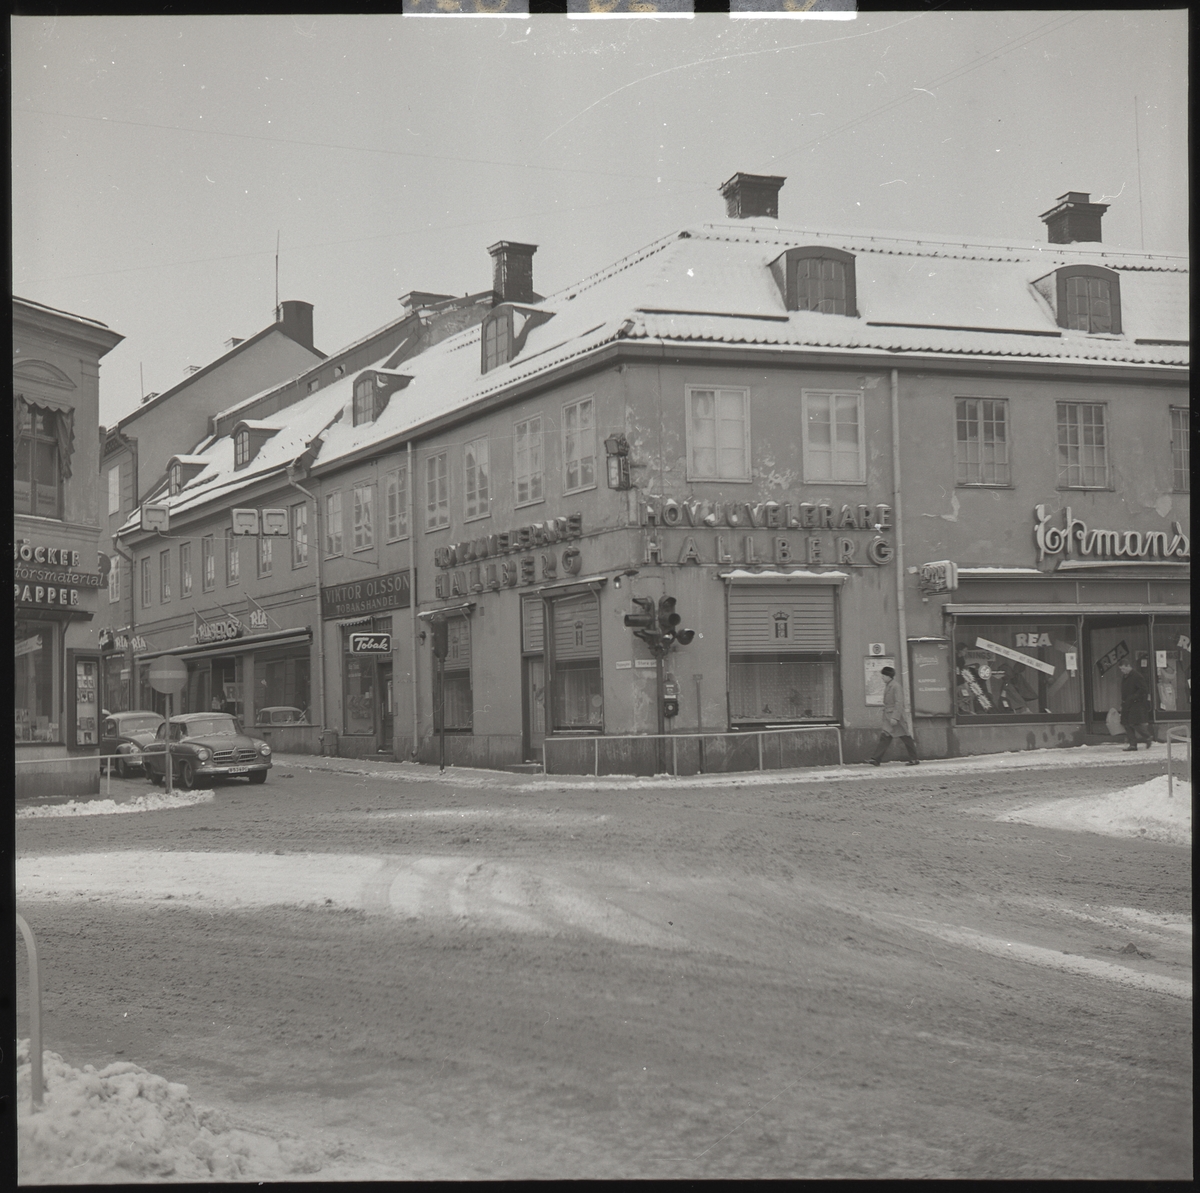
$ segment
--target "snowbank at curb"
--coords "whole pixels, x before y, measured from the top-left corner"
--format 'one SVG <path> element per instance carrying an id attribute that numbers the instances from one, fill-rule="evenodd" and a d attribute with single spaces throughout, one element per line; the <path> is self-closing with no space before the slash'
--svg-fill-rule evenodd
<path id="1" fill-rule="evenodd" d="M 211 789 L 186 792 L 158 792 L 137 796 L 130 800 L 118 802 L 111 799 L 83 800 L 69 800 L 62 804 L 49 804 L 20 807 L 15 812 L 15 818 L 28 818 L 74 816 L 88 816 L 133 813 L 186 807 L 215 800 L 215 792 Z"/>
<path id="2" fill-rule="evenodd" d="M 1173 783 L 1173 795 L 1168 796 L 1168 778 L 1164 774 L 1136 786 L 1103 795 L 1052 800 L 1002 813 L 995 819 L 1077 831 L 1090 831 L 1112 836 L 1140 838 L 1190 846 L 1192 841 L 1191 806 L 1191 783 L 1178 780 Z"/>
<path id="3" fill-rule="evenodd" d="M 71 1067 L 55 1052 L 43 1052 L 44 1104 L 40 1110 L 32 1111 L 29 1039 L 18 1041 L 18 1183 L 23 1184 L 78 1184 L 165 1181 L 196 1182 L 294 1179 L 321 1171 L 323 1159 L 318 1149 L 293 1136 L 279 1139 L 230 1127 L 218 1112 L 193 1105 L 185 1085 L 172 1083 L 129 1062 L 113 1063 L 98 1071 L 89 1064 L 82 1070 Z"/>

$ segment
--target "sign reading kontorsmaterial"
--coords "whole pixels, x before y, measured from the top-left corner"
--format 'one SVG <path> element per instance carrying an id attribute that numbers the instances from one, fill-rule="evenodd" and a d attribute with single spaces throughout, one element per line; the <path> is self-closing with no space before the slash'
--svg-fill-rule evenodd
<path id="1" fill-rule="evenodd" d="M 409 607 L 411 600 L 410 572 L 406 569 L 345 584 L 321 587 L 322 617 L 326 619 L 369 614 L 393 609 Z"/>

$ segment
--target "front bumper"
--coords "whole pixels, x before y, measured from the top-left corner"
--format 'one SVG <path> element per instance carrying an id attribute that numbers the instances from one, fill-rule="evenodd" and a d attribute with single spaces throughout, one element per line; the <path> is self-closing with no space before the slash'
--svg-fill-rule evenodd
<path id="1" fill-rule="evenodd" d="M 265 772 L 271 770 L 271 761 L 267 759 L 244 764 L 224 763 L 201 763 L 196 765 L 196 776 L 209 778 L 230 776 L 235 777 L 254 773 Z"/>

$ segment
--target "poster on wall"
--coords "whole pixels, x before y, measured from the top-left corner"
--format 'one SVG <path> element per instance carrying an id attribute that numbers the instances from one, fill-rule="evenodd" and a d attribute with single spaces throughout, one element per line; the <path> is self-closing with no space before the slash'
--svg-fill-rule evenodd
<path id="1" fill-rule="evenodd" d="M 864 658 L 864 671 L 865 705 L 882 707 L 884 691 L 887 680 L 881 673 L 884 667 L 895 668 L 895 657 L 884 656 Z"/>
<path id="2" fill-rule="evenodd" d="M 77 659 L 76 664 L 75 689 L 76 709 L 75 721 L 77 746 L 92 746 L 97 744 L 97 662 Z"/>
<path id="3" fill-rule="evenodd" d="M 913 713 L 918 716 L 950 716 L 953 710 L 951 685 L 950 644 L 949 640 L 924 640 L 909 642 L 912 687 Z"/>

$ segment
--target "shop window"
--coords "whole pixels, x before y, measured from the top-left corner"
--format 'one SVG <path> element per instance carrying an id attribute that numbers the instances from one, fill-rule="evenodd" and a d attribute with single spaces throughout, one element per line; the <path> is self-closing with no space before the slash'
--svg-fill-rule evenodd
<path id="1" fill-rule="evenodd" d="M 110 603 L 119 603 L 121 596 L 121 557 L 113 554 L 110 558 L 110 569 L 108 575 L 108 594 Z"/>
<path id="2" fill-rule="evenodd" d="M 483 437 L 467 443 L 464 448 L 464 519 L 469 520 L 488 516 L 490 512 L 488 440 Z"/>
<path id="3" fill-rule="evenodd" d="M 340 556 L 343 552 L 342 496 L 339 490 L 327 495 L 326 500 L 326 556 Z"/>
<path id="4" fill-rule="evenodd" d="M 128 674 L 125 655 L 121 653 L 106 656 L 103 660 L 104 684 L 104 706 L 111 714 L 130 710 Z"/>
<path id="5" fill-rule="evenodd" d="M 1007 412 L 1008 401 L 1002 399 L 958 398 L 956 402 L 956 453 L 955 458 L 956 484 L 964 486 L 1008 486 L 1011 482 Z"/>
<path id="6" fill-rule="evenodd" d="M 306 567 L 308 560 L 308 544 L 307 503 L 301 502 L 291 507 L 292 545 L 292 568 Z"/>
<path id="7" fill-rule="evenodd" d="M 685 392 L 689 480 L 719 480 L 750 481 L 750 446 L 749 389 L 708 389 L 688 386 Z"/>
<path id="8" fill-rule="evenodd" d="M 540 415 L 516 423 L 514 427 L 514 457 L 515 505 L 520 506 L 544 501 L 543 475 L 544 471 L 542 419 Z"/>
<path id="9" fill-rule="evenodd" d="M 240 536 L 235 536 L 232 532 L 232 528 L 226 528 L 225 533 L 226 579 L 227 587 L 238 583 L 240 576 Z"/>
<path id="10" fill-rule="evenodd" d="M 107 473 L 108 505 L 108 514 L 112 515 L 120 512 L 121 503 L 120 498 L 121 487 L 120 480 L 120 470 L 119 465 L 109 469 Z"/>
<path id="11" fill-rule="evenodd" d="M 449 525 L 449 487 L 447 463 L 447 453 L 443 452 L 426 457 L 426 530 L 433 530 Z"/>
<path id="12" fill-rule="evenodd" d="M 371 549 L 374 545 L 374 521 L 373 512 L 375 489 L 373 484 L 353 486 L 353 551 L 357 552 Z"/>
<path id="13" fill-rule="evenodd" d="M 408 472 L 407 465 L 402 465 L 385 474 L 387 538 L 390 543 L 408 537 Z"/>
<path id="14" fill-rule="evenodd" d="M 453 617 L 447 620 L 448 647 L 444 667 L 444 689 L 445 693 L 444 716 L 446 729 L 469 732 L 473 727 L 473 700 L 471 682 L 471 634 L 469 618 Z M 439 669 L 435 666 L 433 676 L 433 700 L 435 728 L 441 728 L 442 708 Z"/>
<path id="15" fill-rule="evenodd" d="M 740 725 L 837 720 L 839 715 L 838 652 L 835 588 L 831 585 L 797 586 L 731 586 L 728 597 L 729 703 L 731 724 Z"/>
<path id="16" fill-rule="evenodd" d="M 14 512 L 60 520 L 63 515 L 63 481 L 71 476 L 70 462 L 74 443 L 74 412 L 52 410 L 27 402 L 19 394 L 15 400 L 14 485 Z"/>
<path id="17" fill-rule="evenodd" d="M 1186 407 L 1171 407 L 1171 439 L 1173 474 L 1173 489 L 1177 492 L 1190 492 L 1190 410 Z"/>
<path id="18" fill-rule="evenodd" d="M 588 398 L 563 406 L 563 448 L 564 492 L 569 493 L 595 487 L 596 442 L 593 399 Z"/>
<path id="19" fill-rule="evenodd" d="M 1106 426 L 1106 406 L 1102 403 L 1084 403 L 1058 402 L 1057 407 L 1057 467 L 1059 488 L 1102 489 L 1109 487 L 1109 473 Z"/>
<path id="20" fill-rule="evenodd" d="M 140 573 L 141 605 L 146 610 L 152 606 L 152 594 L 151 561 L 147 555 L 140 560 Z"/>
<path id="21" fill-rule="evenodd" d="M 802 426 L 804 457 L 804 478 L 806 482 L 864 483 L 866 478 L 865 439 L 863 432 L 863 404 L 861 391 L 829 392 L 805 390 L 802 394 Z"/>
<path id="22" fill-rule="evenodd" d="M 552 605 L 550 622 L 553 636 L 552 714 L 554 730 L 603 729 L 603 685 L 601 672 L 599 602 L 594 593 L 557 599 Z"/>
<path id="23" fill-rule="evenodd" d="M 256 653 L 254 662 L 255 690 L 253 715 L 254 723 L 259 726 L 270 726 L 294 724 L 310 724 L 312 720 L 310 701 L 310 650 L 306 647 Z"/>
<path id="24" fill-rule="evenodd" d="M 180 567 L 181 597 L 186 598 L 192 596 L 192 575 L 191 542 L 182 542 L 179 549 Z"/>
<path id="25" fill-rule="evenodd" d="M 206 593 L 215 589 L 215 543 L 214 536 L 210 535 L 202 537 L 202 579 L 203 589 Z"/>
<path id="26" fill-rule="evenodd" d="M 364 624 L 343 628 L 343 730 L 346 735 L 355 736 L 373 735 L 376 731 L 376 710 L 380 696 L 376 656 L 350 653 L 350 633 L 369 629 L 377 632 L 388 633 L 392 628 L 391 616 L 375 619 L 370 625 Z"/>
<path id="27" fill-rule="evenodd" d="M 273 536 L 260 535 L 258 539 L 258 577 L 263 578 L 271 576 L 273 568 Z"/>
<path id="28" fill-rule="evenodd" d="M 61 740 L 61 727 L 57 719 L 55 694 L 57 626 L 52 622 L 42 622 L 17 619 L 15 624 L 14 686 L 15 736 L 16 742 L 57 742 Z"/>
<path id="29" fill-rule="evenodd" d="M 1153 638 L 1155 681 L 1154 689 L 1156 714 L 1165 719 L 1191 719 L 1191 680 L 1190 665 L 1191 657 L 1190 620 L 1169 621 L 1156 618 L 1153 629 Z"/>
<path id="30" fill-rule="evenodd" d="M 954 705 L 958 721 L 1046 721 L 1082 719 L 1081 660 L 1076 622 L 1045 622 L 1027 618 L 1014 618 L 983 623 L 957 621 L 954 633 Z"/>

